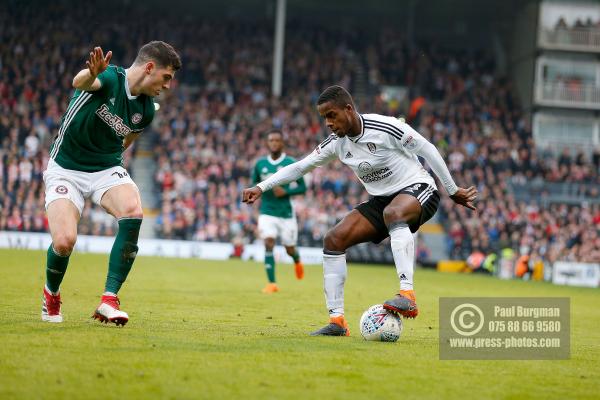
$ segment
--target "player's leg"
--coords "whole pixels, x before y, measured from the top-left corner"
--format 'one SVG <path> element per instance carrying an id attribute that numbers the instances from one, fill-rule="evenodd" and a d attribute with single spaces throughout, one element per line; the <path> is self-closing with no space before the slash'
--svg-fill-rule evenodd
<path id="1" fill-rule="evenodd" d="M 396 297 L 385 302 L 384 306 L 387 310 L 395 312 L 409 318 L 415 318 L 418 314 L 418 309 L 416 303 L 416 298 L 413 286 L 413 282 L 415 259 L 415 242 L 413 234 L 421 224 L 433 216 L 439 202 L 439 194 L 431 187 L 424 184 L 420 190 L 409 192 L 400 192 L 384 210 L 383 217 L 389 231 L 392 251 L 400 284 L 400 292 Z"/>
<path id="2" fill-rule="evenodd" d="M 143 217 L 143 213 L 140 196 L 136 186 L 128 184 L 123 184 L 112 188 L 107 191 L 102 198 L 101 205 L 106 211 L 117 219 L 119 228 L 114 244 L 111 250 L 108 272 L 105 289 L 108 292 L 116 295 L 125 281 L 137 254 L 138 248 L 137 244 L 141 225 Z"/>
<path id="3" fill-rule="evenodd" d="M 300 256 L 296 248 L 298 237 L 298 228 L 297 221 L 294 217 L 286 220 L 282 228 L 281 237 L 281 241 L 285 248 L 288 255 L 293 259 L 295 266 L 295 274 L 297 279 L 299 280 L 303 279 L 304 275 L 304 267 L 301 261 Z"/>
<path id="4" fill-rule="evenodd" d="M 274 293 L 279 291 L 276 281 L 275 272 L 275 261 L 273 252 L 275 245 L 275 237 L 267 237 L 264 239 L 265 249 L 264 266 L 268 281 L 267 285 L 263 288 L 262 293 Z"/>
<path id="5" fill-rule="evenodd" d="M 333 336 L 349 336 L 348 325 L 344 317 L 344 286 L 347 275 L 346 257 L 345 253 L 347 249 L 356 244 L 376 240 L 379 236 L 378 230 L 359 210 L 355 209 L 345 216 L 335 227 L 328 231 L 324 239 L 323 269 L 324 277 L 324 290 L 329 316 L 329 324 L 310 334 L 314 336 L 322 335 Z"/>
<path id="6" fill-rule="evenodd" d="M 278 234 L 278 230 L 276 221 L 276 217 L 262 214 L 259 215 L 258 226 L 259 235 L 263 240 L 265 248 L 264 266 L 268 281 L 267 285 L 262 290 L 263 293 L 274 293 L 280 291 L 276 283 L 275 270 L 275 261 L 273 252 L 275 245 L 275 241 Z"/>
<path id="7" fill-rule="evenodd" d="M 143 216 L 141 201 L 138 189 L 129 176 L 121 173 L 121 178 L 116 175 L 110 175 L 108 170 L 103 172 L 99 188 L 94 191 L 93 197 L 95 202 L 100 204 L 106 211 L 117 219 L 119 227 L 109 258 L 109 264 L 104 293 L 100 305 L 92 316 L 102 322 L 112 322 L 118 325 L 124 325 L 128 320 L 128 314 L 120 310 L 120 303 L 117 295 L 122 285 L 125 281 L 131 269 L 138 250 L 138 238 Z M 119 171 L 124 171 L 121 167 Z"/>
<path id="8" fill-rule="evenodd" d="M 45 190 L 45 207 L 47 212 L 49 228 L 52 240 L 47 252 L 46 271 L 46 281 L 43 293 L 42 320 L 49 322 L 62 322 L 60 287 L 68 266 L 69 258 L 76 241 L 77 231 L 77 226 L 84 204 L 84 199 L 78 184 L 80 180 L 77 173 L 70 173 L 51 160 L 44 174 Z"/>
<path id="9" fill-rule="evenodd" d="M 47 211 L 48 221 L 52 242 L 48 249 L 47 256 L 46 281 L 46 288 L 53 293 L 58 293 L 68 265 L 68 261 L 76 241 L 77 231 L 77 226 L 79 219 L 79 212 L 76 206 L 70 200 L 64 199 L 58 199 L 49 204 Z"/>
<path id="10" fill-rule="evenodd" d="M 304 267 L 302 262 L 298 251 L 297 250 L 295 245 L 291 245 L 293 246 L 284 246 L 288 255 L 294 260 L 295 268 L 295 274 L 297 279 L 299 280 L 303 279 L 304 275 Z"/>
<path id="11" fill-rule="evenodd" d="M 62 322 L 62 315 L 60 311 L 60 286 L 66 272 L 70 255 L 76 242 L 77 230 L 77 226 L 80 214 L 76 206 L 69 199 L 61 198 L 53 201 L 49 205 L 47 211 L 48 220 L 52 241 L 47 251 L 46 274 L 46 281 L 44 289 L 44 294 L 42 310 L 42 320 L 49 322 Z"/>

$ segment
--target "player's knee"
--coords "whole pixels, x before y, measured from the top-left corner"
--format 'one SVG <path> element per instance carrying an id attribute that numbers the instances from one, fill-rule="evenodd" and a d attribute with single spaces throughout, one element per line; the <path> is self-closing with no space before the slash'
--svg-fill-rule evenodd
<path id="1" fill-rule="evenodd" d="M 388 226 L 393 223 L 403 222 L 407 224 L 409 217 L 402 209 L 391 207 L 386 207 L 383 211 L 383 215 L 384 221 Z"/>
<path id="2" fill-rule="evenodd" d="M 120 218 L 126 217 L 129 218 L 143 218 L 143 211 L 141 206 L 136 199 L 133 199 L 128 201 L 124 204 L 122 206 Z"/>
<path id="3" fill-rule="evenodd" d="M 271 239 L 269 238 L 264 240 L 265 246 L 266 251 L 272 251 L 275 245 L 275 243 L 274 239 Z"/>
<path id="4" fill-rule="evenodd" d="M 342 237 L 333 230 L 329 230 L 325 236 L 323 241 L 323 245 L 325 250 L 334 251 L 339 251 L 344 252 L 346 249 L 345 242 Z"/>
<path id="5" fill-rule="evenodd" d="M 52 242 L 52 246 L 55 252 L 61 256 L 65 256 L 70 255 L 73 249 L 76 242 L 76 234 L 68 234 L 59 234 L 54 237 Z"/>

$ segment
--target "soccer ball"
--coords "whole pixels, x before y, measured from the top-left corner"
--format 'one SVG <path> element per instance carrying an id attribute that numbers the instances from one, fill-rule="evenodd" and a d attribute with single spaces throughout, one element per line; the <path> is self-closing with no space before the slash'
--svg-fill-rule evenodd
<path id="1" fill-rule="evenodd" d="M 371 306 L 368 310 L 364 312 L 360 320 L 360 326 L 361 334 L 366 341 L 374 341 L 393 342 L 397 341 L 400 337 L 403 327 L 401 319 L 385 310 L 381 304 Z"/>

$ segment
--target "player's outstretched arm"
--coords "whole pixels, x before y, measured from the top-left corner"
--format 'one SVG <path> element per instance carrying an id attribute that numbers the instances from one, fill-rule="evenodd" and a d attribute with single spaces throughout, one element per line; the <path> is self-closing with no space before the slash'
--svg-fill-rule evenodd
<path id="1" fill-rule="evenodd" d="M 424 158 L 428 163 L 435 174 L 440 180 L 452 200 L 456 203 L 464 206 L 475 211 L 476 209 L 472 202 L 477 198 L 477 192 L 476 188 L 472 186 L 466 189 L 458 187 L 455 183 L 443 158 L 436 147 L 422 136 L 415 130 L 407 124 L 403 123 L 399 123 L 399 127 L 404 134 L 400 142 L 399 146 L 406 150 Z"/>
<path id="2" fill-rule="evenodd" d="M 477 189 L 473 186 L 466 189 L 457 186 L 451 176 L 446 164 L 438 150 L 433 144 L 426 141 L 417 153 L 417 154 L 426 159 L 433 171 L 443 184 L 451 199 L 456 203 L 464 206 L 475 211 L 476 209 L 472 202 L 477 198 Z"/>
<path id="3" fill-rule="evenodd" d="M 281 169 L 267 179 L 259 183 L 255 186 L 244 190 L 242 200 L 249 204 L 254 203 L 263 193 L 276 187 L 299 179 L 307 173 L 320 166 L 332 160 L 335 156 L 335 152 L 329 151 L 325 152 L 319 147 L 319 151 L 315 151 L 301 160 L 287 166 Z"/>
<path id="4" fill-rule="evenodd" d="M 112 55 L 112 51 L 108 51 L 105 56 L 100 47 L 95 47 L 91 53 L 90 51 L 90 56 L 86 63 L 87 68 L 79 72 L 73 79 L 73 88 L 85 91 L 95 91 L 100 89 L 102 85 L 97 76 L 105 70 L 108 66 Z"/>
<path id="5" fill-rule="evenodd" d="M 302 160 L 289 165 L 283 168 L 264 181 L 260 182 L 255 187 L 244 189 L 242 200 L 247 203 L 250 204 L 254 203 L 263 193 L 269 190 L 278 188 L 280 190 L 286 192 L 279 186 L 296 180 L 303 176 L 306 173 L 316 167 L 309 156 Z"/>

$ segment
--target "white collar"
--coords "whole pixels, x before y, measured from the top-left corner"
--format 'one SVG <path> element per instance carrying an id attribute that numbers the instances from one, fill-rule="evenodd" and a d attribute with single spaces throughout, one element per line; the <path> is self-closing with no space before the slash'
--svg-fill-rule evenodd
<path id="1" fill-rule="evenodd" d="M 138 96 L 135 96 L 131 95 L 131 94 L 128 83 L 128 78 L 127 73 L 129 69 L 125 69 L 125 88 L 127 96 L 129 100 L 133 100 L 137 99 Z"/>
<path id="2" fill-rule="evenodd" d="M 282 152 L 278 159 L 275 160 L 271 157 L 270 153 L 267 158 L 270 163 L 274 165 L 276 165 L 283 161 L 286 156 L 286 152 Z"/>
<path id="3" fill-rule="evenodd" d="M 364 131 L 365 131 L 363 118 L 361 114 L 357 113 L 357 114 L 359 117 L 361 129 L 361 133 L 358 135 L 354 137 L 348 137 L 348 139 L 355 143 L 364 136 Z"/>

